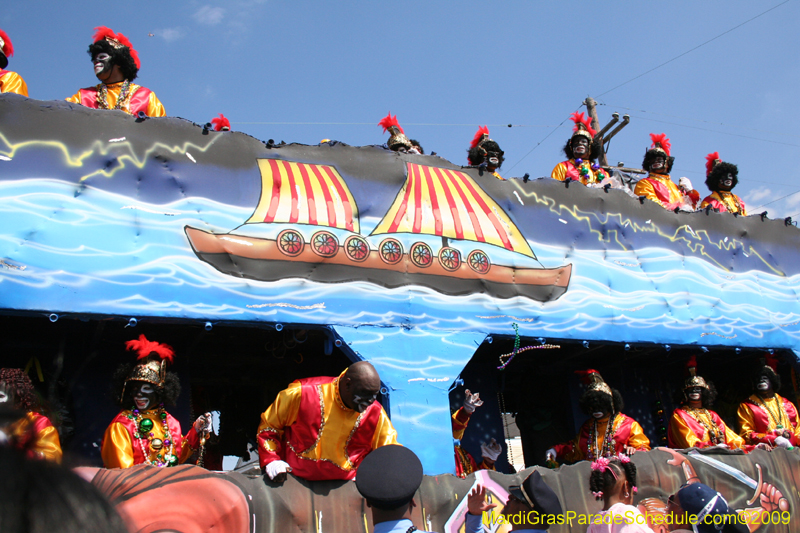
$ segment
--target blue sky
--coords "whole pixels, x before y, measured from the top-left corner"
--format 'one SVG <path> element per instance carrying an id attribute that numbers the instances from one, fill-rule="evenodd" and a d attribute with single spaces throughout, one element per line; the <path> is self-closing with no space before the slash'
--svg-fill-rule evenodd
<path id="1" fill-rule="evenodd" d="M 266 0 L 101 2 L 90 0 L 74 3 L 33 0 L 5 0 L 0 14 L 0 27 L 9 34 L 17 51 L 8 68 L 24 75 L 33 99 L 62 99 L 96 82 L 86 50 L 95 26 L 105 25 L 129 37 L 143 60 L 138 82 L 156 92 L 170 114 L 203 123 L 224 112 L 235 129 L 263 139 L 314 144 L 327 137 L 353 145 L 380 144 L 388 138 L 376 124 L 389 111 L 396 115 L 409 136 L 453 162 L 466 163 L 466 149 L 478 126 L 486 124 L 507 155 L 501 175 L 543 177 L 564 157 L 560 150 L 570 134 L 571 123 L 565 120 L 589 95 L 598 100 L 601 124 L 615 111 L 631 114 L 631 124 L 610 143 L 609 160 L 639 167 L 651 133 L 668 133 L 676 160 L 672 178 L 687 176 L 705 197 L 705 154 L 714 151 L 740 168 L 738 192 L 752 211 L 768 210 L 771 218 L 800 215 L 798 110 L 800 4 L 797 0 L 731 1 L 617 2 L 575 1 L 279 2 Z M 628 83 L 624 83 L 674 58 L 671 62 Z M 742 25 L 775 5 L 773 10 Z"/>

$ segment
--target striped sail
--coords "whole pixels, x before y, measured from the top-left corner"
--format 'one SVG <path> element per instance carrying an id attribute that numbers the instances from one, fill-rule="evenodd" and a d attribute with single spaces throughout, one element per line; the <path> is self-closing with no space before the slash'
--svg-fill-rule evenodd
<path id="1" fill-rule="evenodd" d="M 494 200 L 486 194 L 470 176 L 463 172 L 408 163 L 408 174 L 406 182 L 387 213 L 372 233 L 374 235 L 397 233 L 408 233 L 432 235 L 491 244 L 535 258 L 532 250 L 516 226 Z"/>
<path id="2" fill-rule="evenodd" d="M 339 173 L 334 167 L 326 165 L 310 164 L 271 159 L 259 159 L 258 163 L 262 179 L 262 189 L 260 201 L 254 213 L 246 223 L 291 223 L 324 226 L 359 232 L 359 224 L 357 207 L 353 197 Z"/>

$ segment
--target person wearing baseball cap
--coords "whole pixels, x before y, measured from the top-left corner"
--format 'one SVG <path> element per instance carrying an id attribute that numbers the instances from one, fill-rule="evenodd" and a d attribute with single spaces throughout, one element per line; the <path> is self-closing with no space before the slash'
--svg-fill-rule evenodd
<path id="1" fill-rule="evenodd" d="M 749 529 L 744 520 L 736 511 L 730 508 L 724 497 L 707 485 L 700 483 L 693 483 L 684 486 L 675 494 L 669 497 L 667 512 L 671 514 L 673 519 L 669 531 L 690 531 L 694 533 L 748 533 Z"/>
<path id="2" fill-rule="evenodd" d="M 15 72 L 4 70 L 8 65 L 8 58 L 13 55 L 14 49 L 10 39 L 4 31 L 0 29 L 0 93 L 15 93 L 28 97 L 28 91 L 27 86 L 23 78 Z"/>

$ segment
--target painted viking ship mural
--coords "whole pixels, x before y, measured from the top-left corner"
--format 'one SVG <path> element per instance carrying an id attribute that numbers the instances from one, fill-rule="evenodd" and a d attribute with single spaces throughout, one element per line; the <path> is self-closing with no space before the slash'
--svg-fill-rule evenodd
<path id="1" fill-rule="evenodd" d="M 800 230 L 764 216 L 737 217 L 710 211 L 677 214 L 614 189 L 595 189 L 545 178 L 501 180 L 437 157 L 395 153 L 375 146 L 269 144 L 241 133 L 212 131 L 179 118 L 138 119 L 124 114 L 3 94 L 0 98 L 0 336 L 5 366 L 29 370 L 35 384 L 77 421 L 62 438 L 65 456 L 91 468 L 87 474 L 145 532 L 169 527 L 140 522 L 155 497 L 169 499 L 176 519 L 203 518 L 247 532 L 365 531 L 370 518 L 351 483 L 308 483 L 294 479 L 279 487 L 252 470 L 253 440 L 260 414 L 292 379 L 338 375 L 352 361 L 369 360 L 381 374 L 381 400 L 402 442 L 420 457 L 427 477 L 420 490 L 417 523 L 437 530 L 458 531 L 465 493 L 480 478 L 499 500 L 520 475 L 494 473 L 455 478 L 451 417 L 469 387 L 485 398 L 461 444 L 476 455 L 482 442 L 518 439 L 521 448 L 499 456 L 497 469 L 511 472 L 510 464 L 540 468 L 570 512 L 585 513 L 600 509 L 588 490 L 588 464 L 544 470 L 545 450 L 573 438 L 584 419 L 577 406 L 582 388 L 574 370 L 594 368 L 625 395 L 625 413 L 637 419 L 655 447 L 660 444 L 687 358 L 693 355 L 721 392 L 716 410 L 729 426 L 739 401 L 751 393 L 746 368 L 767 350 L 778 358 L 786 396 L 795 401 L 800 340 Z M 142 333 L 174 346 L 184 393 L 171 414 L 185 424 L 206 410 L 218 412 L 222 430 L 208 445 L 205 466 L 220 469 L 223 456 L 242 458 L 236 473 L 214 473 L 200 468 L 100 470 L 99 441 L 118 408 L 97 392 L 124 358 L 123 343 Z M 777 524 L 751 523 L 751 533 L 790 532 L 779 512 L 797 512 L 800 471 L 798 451 L 757 452 L 746 455 L 723 452 L 696 457 L 682 452 L 636 452 L 642 483 L 636 502 L 654 513 L 691 474 L 720 491 L 738 509 L 756 515 L 777 510 Z M 202 515 L 176 497 L 179 484 L 200 495 L 212 490 L 227 507 Z M 583 533 L 578 522 L 551 531 Z M 549 172 L 553 161 L 545 161 L 537 173 Z"/>
<path id="2" fill-rule="evenodd" d="M 361 235 L 357 204 L 341 176 L 334 167 L 262 158 L 258 163 L 262 178 L 261 200 L 247 224 L 301 224 L 320 228 L 307 238 L 296 228 L 283 229 L 274 240 L 248 237 L 235 231 L 220 235 L 187 226 L 186 233 L 198 257 L 225 273 L 267 281 L 298 277 L 331 283 L 363 280 L 389 287 L 417 284 L 448 294 L 457 295 L 485 291 L 494 297 L 505 298 L 521 295 L 540 301 L 556 299 L 566 291 L 571 273 L 571 265 L 555 269 L 519 268 L 492 263 L 487 249 L 474 248 L 464 258 L 458 249 L 449 246 L 447 239 L 469 241 L 502 248 L 535 259 L 535 255 L 519 230 L 492 198 L 487 195 L 470 176 L 460 171 L 408 163 L 406 182 L 388 211 L 368 237 Z M 395 236 L 400 233 L 442 237 L 442 243 L 437 249 L 422 241 L 414 242 L 407 251 Z M 349 232 L 341 244 L 331 228 Z M 380 238 L 374 247 L 370 242 Z"/>

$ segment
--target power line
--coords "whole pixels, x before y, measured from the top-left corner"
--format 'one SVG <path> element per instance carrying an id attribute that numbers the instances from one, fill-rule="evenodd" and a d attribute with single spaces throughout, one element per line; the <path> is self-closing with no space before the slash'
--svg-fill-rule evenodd
<path id="1" fill-rule="evenodd" d="M 314 126 L 321 125 L 336 125 L 349 126 L 378 125 L 373 122 L 362 123 L 352 122 L 240 122 L 231 122 L 237 125 L 310 125 Z M 474 123 L 465 124 L 447 123 L 405 123 L 406 126 L 434 126 L 457 127 L 467 126 L 468 127 L 476 127 L 482 125 Z M 527 124 L 512 124 L 507 123 L 503 124 L 487 124 L 486 127 L 506 127 L 510 128 L 514 127 L 533 128 L 557 128 L 558 126 L 549 125 Z"/>
<path id="2" fill-rule="evenodd" d="M 598 103 L 597 105 L 612 107 L 615 109 L 620 109 L 651 114 L 678 119 L 689 120 L 731 128 L 737 128 L 787 137 L 800 137 L 796 135 L 753 128 L 745 126 L 735 125 L 728 124 L 690 117 L 685 117 L 650 111 L 642 109 L 637 109 L 605 103 Z M 637 117 L 639 118 L 648 119 L 641 117 Z"/>
<path id="3" fill-rule="evenodd" d="M 510 172 L 514 168 L 532 153 L 539 146 L 565 123 L 569 118 L 569 117 L 565 119 L 557 126 L 551 131 L 541 140 L 527 153 L 520 159 L 516 163 L 506 170 L 506 172 Z M 577 112 L 583 105 L 583 104 L 574 111 Z"/>
<path id="4" fill-rule="evenodd" d="M 800 189 L 791 193 L 771 201 L 754 208 L 751 209 L 754 211 L 760 209 L 766 206 L 794 195 L 800 193 Z"/>
<path id="5" fill-rule="evenodd" d="M 785 0 L 785 1 L 753 17 L 722 33 L 667 61 L 612 88 L 597 96 L 600 97 L 613 91 L 646 75 L 682 57 L 723 36 L 754 20 L 779 7 L 789 2 L 791 0 Z"/>
<path id="6" fill-rule="evenodd" d="M 788 146 L 795 147 L 800 147 L 800 144 L 794 144 L 771 140 L 739 134 L 699 127 L 700 126 L 693 126 L 650 118 L 638 116 L 633 116 L 633 118 L 637 118 L 642 120 L 677 126 L 692 129 L 711 132 L 725 135 L 734 136 L 747 139 L 758 140 L 763 142 Z"/>

